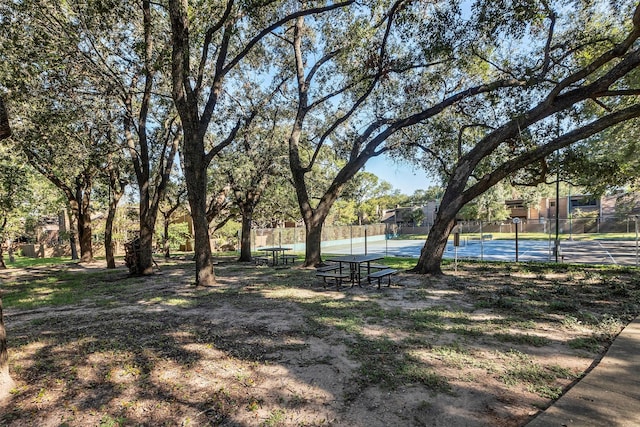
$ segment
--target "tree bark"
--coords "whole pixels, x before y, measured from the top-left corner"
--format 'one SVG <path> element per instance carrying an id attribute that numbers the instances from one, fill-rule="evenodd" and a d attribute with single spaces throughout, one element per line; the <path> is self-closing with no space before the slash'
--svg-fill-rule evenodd
<path id="1" fill-rule="evenodd" d="M 196 286 L 211 286 L 215 284 L 215 279 L 210 241 L 209 239 L 208 224 L 204 209 L 207 203 L 203 203 L 200 211 L 194 211 L 192 206 L 192 215 L 194 226 L 194 245 L 196 268 Z"/>
<path id="2" fill-rule="evenodd" d="M 119 171 L 113 164 L 112 160 L 110 157 L 108 166 L 109 174 L 109 182 L 110 192 L 109 207 L 105 225 L 105 236 L 104 240 L 107 265 L 108 270 L 116 268 L 115 259 L 113 237 L 113 225 L 119 202 L 124 192 L 125 183 L 119 179 Z"/>
<path id="3" fill-rule="evenodd" d="M 253 218 L 253 208 L 245 207 L 242 210 L 242 223 L 240 245 L 240 253 L 239 262 L 252 262 L 251 245 L 251 234 Z"/>
<path id="4" fill-rule="evenodd" d="M 83 184 L 83 180 L 78 178 L 76 182 L 75 196 L 70 202 L 70 206 L 72 214 L 75 218 L 78 242 L 80 247 L 80 262 L 89 262 L 93 261 L 92 242 L 92 238 L 91 217 L 89 208 L 90 196 L 90 188 Z"/>
<path id="5" fill-rule="evenodd" d="M 113 225 L 117 209 L 117 206 L 121 197 L 122 193 L 114 192 L 111 199 L 107 216 L 105 224 L 105 236 L 104 240 L 105 248 L 105 252 L 107 263 L 107 268 L 110 269 L 116 268 L 115 259 L 113 237 Z"/>
<path id="6" fill-rule="evenodd" d="M 0 140 L 11 137 L 11 131 L 7 111 L 2 97 L 0 97 Z"/>
<path id="7" fill-rule="evenodd" d="M 322 230 L 323 228 L 324 218 L 320 221 L 313 221 L 305 222 L 306 239 L 305 250 L 305 259 L 304 266 L 309 266 L 313 267 L 322 264 L 321 253 Z"/>
<path id="8" fill-rule="evenodd" d="M 6 399 L 10 396 L 10 391 L 14 386 L 14 382 L 9 374 L 8 365 L 8 357 L 6 333 L 3 318 L 2 301 L 0 298 L 0 402 Z"/>
<path id="9" fill-rule="evenodd" d="M 79 258 L 77 248 L 77 243 L 78 215 L 78 211 L 76 207 L 74 207 L 75 203 L 73 201 L 69 201 L 69 211 L 68 215 L 69 221 L 69 240 L 72 260 L 78 260 Z"/>
<path id="10" fill-rule="evenodd" d="M 3 318 L 2 300 L 0 297 L 0 402 L 4 401 L 10 395 L 9 392 L 14 387 L 14 383 L 9 374 L 8 367 L 8 356 L 6 334 Z M 0 139 L 8 138 L 11 134 L 7 115 L 3 99 L 0 97 Z M 2 268 L 6 268 L 3 258 L 1 243 L 0 241 L 0 262 Z M 3 230 L 6 223 L 6 217 L 2 226 Z"/>
<path id="11" fill-rule="evenodd" d="M 91 216 L 89 207 L 90 197 L 90 188 L 82 188 L 78 187 L 77 191 L 79 203 L 77 205 L 77 217 L 78 237 L 80 249 L 80 262 L 93 262 L 92 237 Z"/>
<path id="12" fill-rule="evenodd" d="M 140 249 L 138 261 L 140 269 L 139 273 L 143 275 L 148 275 L 153 274 L 153 242 L 154 226 L 150 225 L 151 221 L 155 222 L 156 215 L 151 214 L 149 211 L 144 215 L 140 214 L 140 227 L 139 231 L 140 237 Z"/>
<path id="13" fill-rule="evenodd" d="M 455 214 L 463 207 L 455 208 L 452 206 L 445 212 L 440 209 L 430 231 L 425 245 L 422 249 L 417 265 L 410 271 L 420 274 L 433 274 L 438 275 L 442 274 L 441 266 L 442 258 L 446 249 L 447 242 L 451 231 L 455 225 Z"/>
<path id="14" fill-rule="evenodd" d="M 163 246 L 164 258 L 166 259 L 170 259 L 170 251 L 169 232 L 170 216 L 166 215 L 165 215 L 163 219 Z"/>
<path id="15" fill-rule="evenodd" d="M 78 220 L 79 246 L 80 244 L 80 262 L 93 262 L 92 239 L 92 231 L 90 213 L 88 212 L 84 212 L 79 215 Z"/>
<path id="16" fill-rule="evenodd" d="M 196 268 L 196 286 L 210 286 L 215 284 L 215 279 L 209 233 L 209 223 L 207 219 L 207 165 L 204 158 L 204 139 L 195 129 L 191 129 L 183 122 L 185 142 L 184 149 L 184 171 L 194 230 L 194 245 Z"/>

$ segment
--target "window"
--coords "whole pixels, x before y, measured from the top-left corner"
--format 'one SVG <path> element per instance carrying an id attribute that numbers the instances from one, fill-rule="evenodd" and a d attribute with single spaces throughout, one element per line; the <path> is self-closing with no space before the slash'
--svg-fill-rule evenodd
<path id="1" fill-rule="evenodd" d="M 507 201 L 506 204 L 507 208 L 512 209 L 521 209 L 525 208 L 524 204 L 522 200 L 514 200 L 512 201 Z"/>
<path id="2" fill-rule="evenodd" d="M 577 207 L 593 207 L 597 206 L 597 201 L 594 199 L 585 198 L 582 198 L 578 199 L 571 199 L 571 206 L 572 208 Z"/>

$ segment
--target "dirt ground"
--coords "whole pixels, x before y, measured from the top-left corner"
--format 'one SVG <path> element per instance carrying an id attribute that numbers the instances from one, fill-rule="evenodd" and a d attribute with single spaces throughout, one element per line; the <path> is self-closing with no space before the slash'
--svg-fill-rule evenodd
<path id="1" fill-rule="evenodd" d="M 1 290 L 6 296 L 21 286 L 61 274 L 53 290 L 32 292 L 63 292 L 65 284 L 80 279 L 86 296 L 69 304 L 37 305 L 28 309 L 4 308 L 9 344 L 11 374 L 17 385 L 10 400 L 0 408 L 1 426 L 210 426 L 517 426 L 524 425 L 592 367 L 622 328 L 638 313 L 640 289 L 635 271 L 620 270 L 612 273 L 588 267 L 557 271 L 546 267 L 509 267 L 487 264 L 469 264 L 438 278 L 402 273 L 394 278 L 392 287 L 324 288 L 312 270 L 297 267 L 282 269 L 244 265 L 222 260 L 216 268 L 218 285 L 204 289 L 193 287 L 193 263 L 173 260 L 152 277 L 129 277 L 125 269 L 106 270 L 102 263 L 5 270 Z M 80 288 L 69 288 L 76 298 Z"/>

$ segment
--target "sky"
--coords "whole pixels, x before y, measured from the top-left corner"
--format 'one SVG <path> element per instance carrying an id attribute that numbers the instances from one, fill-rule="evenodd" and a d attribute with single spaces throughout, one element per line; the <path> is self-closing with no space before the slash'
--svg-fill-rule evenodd
<path id="1" fill-rule="evenodd" d="M 434 181 L 427 174 L 424 170 L 419 169 L 408 163 L 401 163 L 384 156 L 379 156 L 371 159 L 366 163 L 365 170 L 375 174 L 381 180 L 387 181 L 392 185 L 394 189 L 400 190 L 401 194 L 411 195 L 418 189 L 424 190 L 431 186 L 435 185 Z"/>

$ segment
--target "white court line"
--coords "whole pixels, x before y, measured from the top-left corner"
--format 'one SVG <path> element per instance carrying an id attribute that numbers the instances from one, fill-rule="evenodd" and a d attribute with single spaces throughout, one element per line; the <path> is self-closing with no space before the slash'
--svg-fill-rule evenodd
<path id="1" fill-rule="evenodd" d="M 618 265 L 618 264 L 609 251 L 604 247 L 600 241 L 598 241 L 598 245 L 603 249 L 611 260 L 614 265 Z"/>

